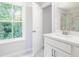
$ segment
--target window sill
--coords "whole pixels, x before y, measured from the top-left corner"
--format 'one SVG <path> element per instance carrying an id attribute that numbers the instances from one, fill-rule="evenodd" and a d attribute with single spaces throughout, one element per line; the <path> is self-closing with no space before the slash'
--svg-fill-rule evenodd
<path id="1" fill-rule="evenodd" d="M 13 39 L 1 40 L 0 39 L 0 44 L 3 44 L 15 42 L 24 40 L 26 39 L 20 38 L 13 38 Z"/>

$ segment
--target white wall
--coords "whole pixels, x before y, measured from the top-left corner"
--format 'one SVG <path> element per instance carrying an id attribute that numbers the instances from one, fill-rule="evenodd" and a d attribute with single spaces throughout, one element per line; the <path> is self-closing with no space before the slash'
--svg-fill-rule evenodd
<path id="1" fill-rule="evenodd" d="M 0 56 L 16 56 L 19 52 L 19 54 L 25 51 L 26 51 L 26 44 L 25 46 L 26 42 L 25 40 L 21 40 L 19 41 L 12 42 L 10 43 L 0 44 Z"/>
<path id="2" fill-rule="evenodd" d="M 32 3 L 30 3 L 28 2 L 29 5 L 26 5 L 26 7 L 25 11 L 26 11 L 25 15 L 26 19 L 25 24 L 25 30 L 23 30 L 27 32 L 25 34 L 25 38 L 27 41 L 26 40 L 27 45 L 27 49 L 32 49 Z"/>
<path id="3" fill-rule="evenodd" d="M 19 37 L 20 40 L 13 42 L 2 44 L 0 44 L 0 56 L 16 56 L 16 55 L 24 52 L 24 53 L 28 50 L 32 48 L 32 36 L 31 32 L 32 34 L 32 28 L 31 30 L 32 27 L 31 26 L 32 22 L 31 24 L 32 18 L 32 10 L 31 3 L 24 3 L 23 10 L 23 17 L 22 15 L 23 19 L 23 23 L 24 21 L 23 26 L 23 37 L 20 39 Z M 17 40 L 17 39 L 16 38 L 16 40 Z M 22 39 L 22 40 L 21 41 L 21 39 Z M 6 41 L 7 41 L 7 40 L 6 39 Z"/>
<path id="4" fill-rule="evenodd" d="M 60 15 L 61 17 L 60 11 L 57 5 L 55 5 L 57 4 L 53 2 L 52 5 L 52 32 L 56 32 L 60 30 Z"/>
<path id="5" fill-rule="evenodd" d="M 52 32 L 52 5 L 48 5 L 48 6 L 43 8 L 43 21 L 42 19 L 43 23 L 43 34 L 50 33 Z"/>

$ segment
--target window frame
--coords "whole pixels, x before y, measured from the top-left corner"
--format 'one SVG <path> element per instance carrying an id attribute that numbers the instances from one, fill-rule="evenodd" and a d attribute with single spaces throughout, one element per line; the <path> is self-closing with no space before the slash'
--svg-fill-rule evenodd
<path id="1" fill-rule="evenodd" d="M 23 30 L 20 32 L 22 32 L 22 36 L 20 37 L 18 37 L 14 38 L 13 32 L 14 34 L 13 29 L 13 24 L 16 23 L 21 23 L 22 27 L 21 28 L 23 27 L 23 24 L 22 13 L 23 7 L 18 5 L 15 5 L 21 7 L 22 11 L 21 9 L 21 17 L 22 21 L 21 19 L 20 21 L 14 20 L 14 14 L 12 15 L 12 19 L 7 21 L 8 20 L 0 20 L 0 22 L 6 22 L 4 23 L 9 22 L 12 24 L 11 30 L 12 28 L 11 34 L 12 32 L 12 37 L 9 39 L 16 39 L 24 37 L 23 36 Z M 0 39 L 1 40 L 9 40 L 6 38 L 4 39 Z M 16 4 L 11 4 L 12 6 L 12 10 L 13 8 L 13 6 Z M 11 3 L 6 3 L 9 4 Z M 5 5 L 5 2 L 4 3 Z"/>

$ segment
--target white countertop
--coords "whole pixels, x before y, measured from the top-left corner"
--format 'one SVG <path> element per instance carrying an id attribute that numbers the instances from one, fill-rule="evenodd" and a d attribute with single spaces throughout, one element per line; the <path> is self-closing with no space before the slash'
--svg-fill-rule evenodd
<path id="1" fill-rule="evenodd" d="M 77 46 L 79 46 L 79 36 L 69 35 L 64 35 L 60 33 L 61 34 L 57 33 L 50 33 L 48 34 L 44 34 L 45 37 L 54 38 L 58 38 L 53 40 L 56 40 L 66 43 Z"/>

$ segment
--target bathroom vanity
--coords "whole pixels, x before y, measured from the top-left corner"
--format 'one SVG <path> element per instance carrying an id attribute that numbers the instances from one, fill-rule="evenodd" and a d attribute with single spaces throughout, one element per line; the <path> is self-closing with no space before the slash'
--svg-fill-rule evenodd
<path id="1" fill-rule="evenodd" d="M 45 34 L 44 37 L 44 56 L 47 57 L 79 57 L 79 37 L 77 36 L 70 35 L 66 35 L 55 33 L 51 33 L 49 34 Z"/>

